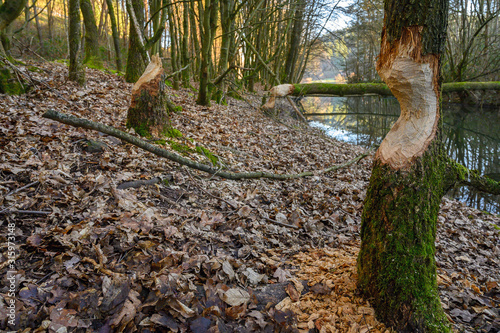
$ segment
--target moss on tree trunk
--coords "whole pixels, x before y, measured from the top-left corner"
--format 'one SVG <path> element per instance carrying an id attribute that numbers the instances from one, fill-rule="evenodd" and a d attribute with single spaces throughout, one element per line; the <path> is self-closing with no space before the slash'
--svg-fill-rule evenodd
<path id="1" fill-rule="evenodd" d="M 362 245 L 358 260 L 359 287 L 369 299 L 375 309 L 379 319 L 400 331 L 415 332 L 445 332 L 449 330 L 448 323 L 441 306 L 437 290 L 435 252 L 436 223 L 440 202 L 448 183 L 446 176 L 448 160 L 440 140 L 436 139 L 425 153 L 423 157 L 417 160 L 409 170 L 394 170 L 386 164 L 376 161 L 373 168 L 362 217 L 362 226 L 361 235 Z"/>
<path id="2" fill-rule="evenodd" d="M 440 303 L 437 286 L 435 252 L 436 224 L 441 199 L 450 184 L 448 159 L 441 138 L 439 64 L 446 28 L 447 0 L 386 0 L 380 55 L 377 64 L 377 71 L 400 103 L 401 115 L 381 144 L 377 152 L 363 211 L 361 236 L 362 242 L 358 262 L 359 287 L 375 308 L 377 316 L 384 322 L 401 332 L 449 332 L 450 327 Z"/>
<path id="3" fill-rule="evenodd" d="M 145 67 L 145 62 L 143 57 L 141 48 L 140 39 L 134 26 L 134 23 L 131 19 L 129 26 L 129 42 L 128 55 L 126 67 L 125 80 L 132 83 L 137 81 L 144 71 Z M 130 8 L 135 14 L 140 28 L 142 28 L 144 24 L 144 3 L 140 0 L 131 0 L 132 8 Z M 129 2 L 127 2 L 127 6 L 129 6 Z"/>
<path id="4" fill-rule="evenodd" d="M 81 23 L 80 18 L 80 4 L 79 0 L 69 0 L 69 49 L 70 53 L 69 62 L 69 80 L 77 82 L 79 85 L 84 86 L 86 82 L 85 73 L 85 69 L 83 65 L 82 58 L 82 52 L 80 46 Z"/>
<path id="5" fill-rule="evenodd" d="M 25 93 L 25 88 L 19 81 L 15 74 L 6 66 L 0 63 L 0 94 L 19 95 Z"/>
<path id="6" fill-rule="evenodd" d="M 84 21 L 85 27 L 85 52 L 84 63 L 89 63 L 94 66 L 98 68 L 102 66 L 102 63 L 99 56 L 99 40 L 98 31 L 93 10 L 92 5 L 89 0 L 80 0 L 80 6 Z"/>

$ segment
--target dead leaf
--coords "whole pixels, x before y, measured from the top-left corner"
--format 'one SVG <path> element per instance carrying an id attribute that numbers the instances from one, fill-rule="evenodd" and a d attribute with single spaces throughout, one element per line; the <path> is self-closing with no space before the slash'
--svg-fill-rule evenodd
<path id="1" fill-rule="evenodd" d="M 244 290 L 240 288 L 232 288 L 223 293 L 222 300 L 228 304 L 232 306 L 237 306 L 246 303 L 250 300 L 250 296 L 249 293 Z"/>

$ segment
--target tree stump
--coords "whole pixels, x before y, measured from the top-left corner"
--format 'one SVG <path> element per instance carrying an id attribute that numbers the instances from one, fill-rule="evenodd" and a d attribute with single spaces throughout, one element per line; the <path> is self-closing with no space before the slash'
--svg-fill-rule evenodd
<path id="1" fill-rule="evenodd" d="M 160 57 L 155 54 L 147 67 L 144 73 L 134 85 L 132 89 L 132 93 L 131 104 L 128 111 L 127 118 L 127 127 L 132 128 L 140 135 L 146 137 L 154 136 L 159 137 L 167 133 L 171 127 L 170 122 L 169 115 L 175 108 L 166 94 L 165 77 Z"/>

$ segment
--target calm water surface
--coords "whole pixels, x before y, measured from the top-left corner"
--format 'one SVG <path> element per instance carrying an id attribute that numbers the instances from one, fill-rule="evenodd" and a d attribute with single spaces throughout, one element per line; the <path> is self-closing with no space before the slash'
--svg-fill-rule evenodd
<path id="1" fill-rule="evenodd" d="M 328 135 L 339 140 L 367 147 L 378 146 L 384 137 L 398 118 L 400 113 L 399 104 L 395 98 L 384 98 L 377 96 L 362 96 L 360 97 L 307 97 L 301 100 L 300 104 L 306 112 L 306 116 L 312 125 L 324 129 Z M 500 108 L 494 108 L 461 106 L 456 104 L 443 104 L 445 143 L 449 156 L 470 169 L 474 169 L 496 180 L 500 180 Z M 458 199 L 473 207 L 496 214 L 500 214 L 500 197 L 476 192 L 465 187 L 461 187 L 452 190 L 447 195 Z"/>

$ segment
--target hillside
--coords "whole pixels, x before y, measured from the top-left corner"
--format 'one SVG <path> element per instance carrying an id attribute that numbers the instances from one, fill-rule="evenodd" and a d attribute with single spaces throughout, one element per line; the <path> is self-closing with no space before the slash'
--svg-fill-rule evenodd
<path id="1" fill-rule="evenodd" d="M 16 302 L 16 328 L 31 328 L 30 332 L 108 332 L 128 331 L 153 332 L 288 332 L 388 332 L 375 318 L 369 304 L 356 293 L 356 266 L 363 201 L 370 175 L 371 157 L 336 172 L 288 181 L 256 180 L 232 181 L 191 170 L 103 134 L 64 125 L 41 117 L 49 108 L 124 129 L 131 87 L 120 77 L 87 68 L 88 86 L 83 90 L 67 80 L 67 67 L 57 63 L 35 63 L 42 71 L 30 74 L 37 83 L 37 88 L 22 96 L 0 95 L 0 195 L 1 227 L 15 225 L 17 295 Z M 227 106 L 200 107 L 195 104 L 196 93 L 188 90 L 170 91 L 171 98 L 183 111 L 172 115 L 172 125 L 184 135 L 163 146 L 203 163 L 210 163 L 206 156 L 195 153 L 196 146 L 204 146 L 232 172 L 265 171 L 277 173 L 295 173 L 321 169 L 346 162 L 364 152 L 362 148 L 333 140 L 289 117 L 285 111 L 272 118 L 258 110 L 259 96 L 248 96 L 248 102 L 230 99 Z M 438 279 L 443 307 L 456 329 L 468 332 L 497 332 L 500 328 L 498 305 L 500 301 L 500 240 L 499 235 L 500 217 L 478 211 L 444 198 L 438 220 L 437 243 Z M 0 329 L 7 329 L 8 308 L 0 301 Z M 3 251 L 0 269 L 3 278 L 9 274 L 7 251 Z M 6 233 L 2 233 L 2 244 L 7 244 Z"/>

